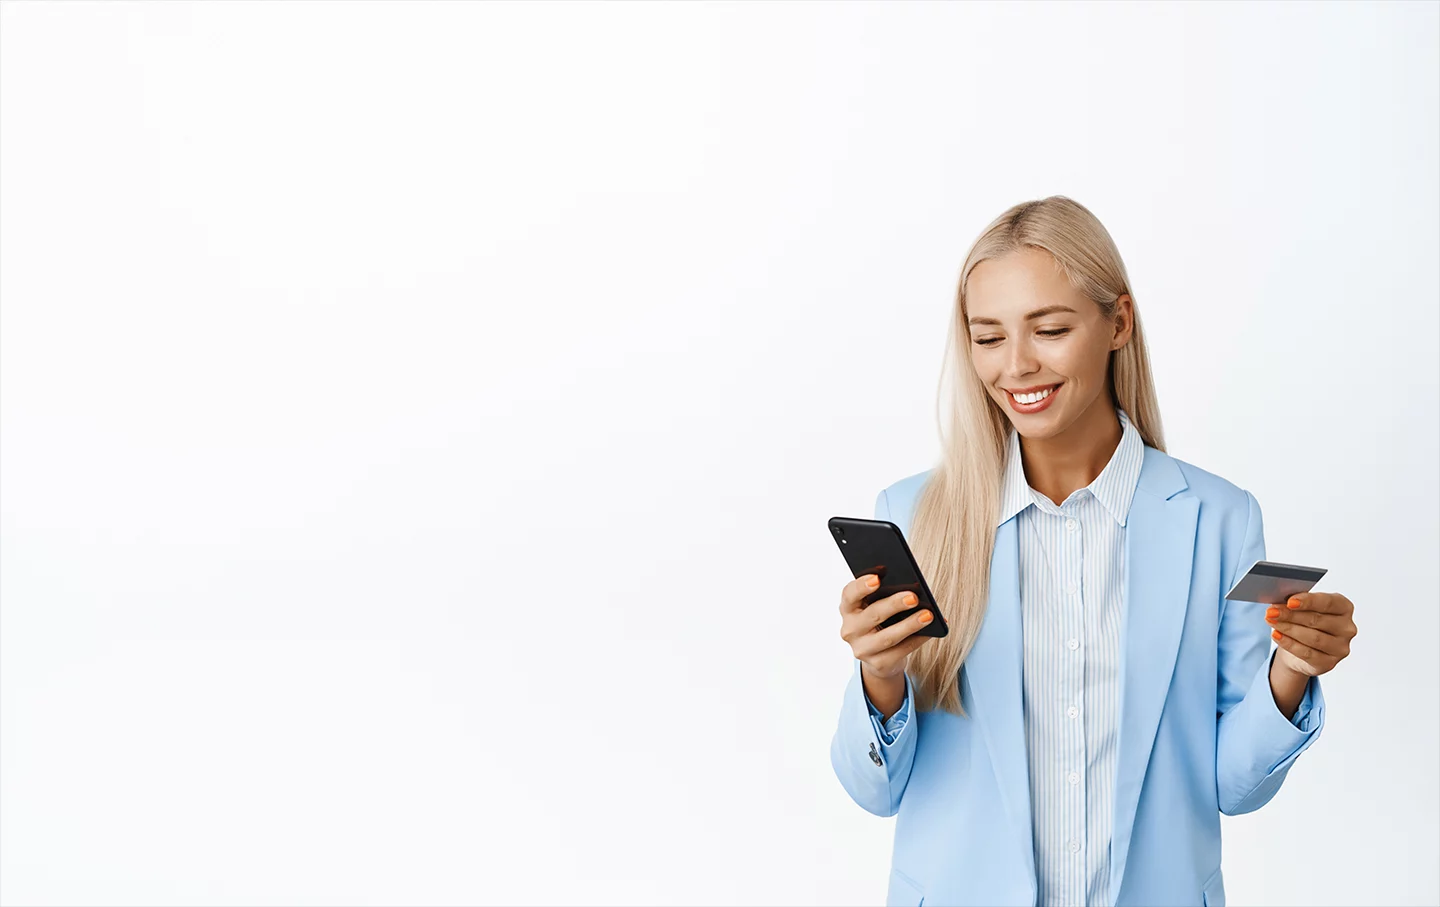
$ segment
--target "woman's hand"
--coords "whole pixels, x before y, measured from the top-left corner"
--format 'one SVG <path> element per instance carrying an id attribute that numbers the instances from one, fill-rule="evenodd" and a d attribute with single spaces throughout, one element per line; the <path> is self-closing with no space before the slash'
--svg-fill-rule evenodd
<path id="1" fill-rule="evenodd" d="M 841 638 L 851 646 L 854 657 L 862 662 L 868 673 L 882 681 L 902 677 L 908 655 L 933 637 L 912 635 L 934 617 L 928 609 L 922 609 L 904 620 L 884 629 L 877 629 L 879 625 L 894 614 L 914 607 L 918 600 L 912 592 L 900 592 L 865 605 L 862 600 L 880 586 L 880 580 L 873 574 L 867 574 L 846 584 L 842 590 L 839 609 L 842 617 Z"/>
<path id="2" fill-rule="evenodd" d="M 908 655 L 933 637 L 914 635 L 917 631 L 934 618 L 929 609 L 920 609 L 909 617 L 883 629 L 878 626 L 895 614 L 914 607 L 918 601 L 913 592 L 904 591 L 864 604 L 863 599 L 880 587 L 880 579 L 873 574 L 866 574 L 849 583 L 842 589 L 840 607 L 842 619 L 841 636 L 851 647 L 854 655 L 861 663 L 861 674 L 865 695 L 887 720 L 904 704 L 906 693 L 905 669 Z"/>
<path id="3" fill-rule="evenodd" d="M 1307 592 L 1291 596 L 1285 606 L 1271 605 L 1267 612 L 1267 622 L 1274 628 L 1272 636 L 1277 642 L 1276 664 L 1307 678 L 1329 672 L 1350 653 L 1350 643 L 1358 632 L 1353 619 L 1353 604 L 1346 596 L 1336 593 Z"/>

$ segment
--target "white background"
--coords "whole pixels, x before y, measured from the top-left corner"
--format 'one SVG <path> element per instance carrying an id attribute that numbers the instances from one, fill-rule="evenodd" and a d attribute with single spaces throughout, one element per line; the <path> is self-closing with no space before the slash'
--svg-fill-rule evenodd
<path id="1" fill-rule="evenodd" d="M 1248 488 L 1262 504 L 1270 558 L 1329 567 L 1320 589 L 1350 595 L 1360 630 L 1352 656 L 1327 678 L 1328 727 L 1268 807 L 1223 823 L 1226 885 L 1232 904 L 1432 904 L 1440 902 L 1437 682 L 1440 414 L 1440 6 L 1434 3 L 1148 4 L 110 4 L 7 2 L 0 23 L 0 241 L 3 571 L 0 575 L 0 896 L 7 904 L 875 904 L 883 900 L 894 825 L 848 800 L 827 753 L 852 663 L 835 608 L 848 572 L 822 524 L 834 514 L 867 516 L 879 488 L 936 462 L 935 389 L 960 263 L 979 230 L 1013 203 L 1063 193 L 1092 208 L 1119 244 L 1149 339 L 1170 453 Z"/>

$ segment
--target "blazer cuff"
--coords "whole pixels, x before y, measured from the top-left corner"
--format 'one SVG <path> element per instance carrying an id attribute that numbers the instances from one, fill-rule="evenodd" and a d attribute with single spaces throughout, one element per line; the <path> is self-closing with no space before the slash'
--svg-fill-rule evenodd
<path id="1" fill-rule="evenodd" d="M 1253 764 L 1264 767 L 1267 774 L 1287 766 L 1314 741 L 1323 726 L 1325 706 L 1318 676 L 1309 678 L 1304 694 L 1293 719 L 1284 715 L 1275 702 L 1269 679 L 1272 662 L 1278 649 L 1272 649 L 1270 657 L 1264 660 L 1245 697 L 1247 707 L 1240 716 L 1245 727 L 1232 729 L 1241 731 L 1243 739 L 1254 741 Z"/>

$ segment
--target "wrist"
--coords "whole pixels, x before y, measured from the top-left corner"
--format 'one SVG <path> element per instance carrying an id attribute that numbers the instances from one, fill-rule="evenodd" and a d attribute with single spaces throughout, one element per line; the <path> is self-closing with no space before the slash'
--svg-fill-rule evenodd
<path id="1" fill-rule="evenodd" d="M 1270 674 L 1272 679 L 1294 685 L 1302 686 L 1308 682 L 1310 675 L 1297 669 L 1283 657 L 1280 649 L 1275 649 L 1272 655 L 1272 661 Z"/>
<path id="2" fill-rule="evenodd" d="M 1305 693 L 1310 677 L 1292 667 L 1279 657 L 1279 650 L 1273 655 L 1269 675 L 1269 684 L 1276 707 L 1287 720 L 1292 720 Z"/>
<path id="3" fill-rule="evenodd" d="M 892 674 L 882 674 L 874 670 L 868 663 L 861 660 L 861 670 L 863 675 L 880 683 L 891 683 L 902 681 L 904 676 L 904 667 L 903 665 Z"/>

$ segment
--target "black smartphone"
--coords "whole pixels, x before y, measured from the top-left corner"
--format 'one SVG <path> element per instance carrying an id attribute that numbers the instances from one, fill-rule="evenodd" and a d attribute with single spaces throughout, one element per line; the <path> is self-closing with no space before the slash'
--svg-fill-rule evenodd
<path id="1" fill-rule="evenodd" d="M 882 629 L 905 619 L 922 609 L 929 609 L 935 618 L 913 634 L 939 638 L 948 635 L 948 627 L 899 527 L 888 521 L 835 516 L 828 520 L 829 529 L 847 564 L 856 578 L 868 574 L 876 574 L 880 580 L 880 587 L 861 600 L 867 606 L 875 601 L 907 590 L 917 595 L 917 606 L 897 612 L 879 625 Z"/>

